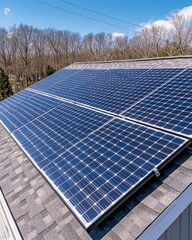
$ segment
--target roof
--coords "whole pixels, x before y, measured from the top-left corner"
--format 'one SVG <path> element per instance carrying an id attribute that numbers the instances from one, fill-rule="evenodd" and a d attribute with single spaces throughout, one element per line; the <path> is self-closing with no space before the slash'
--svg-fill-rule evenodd
<path id="1" fill-rule="evenodd" d="M 117 240 L 124 239 L 135 239 L 162 214 L 165 209 L 173 203 L 192 182 L 192 154 L 186 150 L 175 159 L 161 171 L 160 177 L 151 179 L 148 183 L 143 186 L 140 190 L 124 203 L 102 223 L 101 223 L 88 234 L 79 223 L 54 191 L 36 169 L 14 140 L 2 126 L 0 126 L 0 185 L 7 201 L 24 239 L 113 239 Z M 101 68 L 112 67 L 125 68 L 129 67 L 136 68 L 140 68 L 144 67 L 148 68 L 155 67 L 159 68 L 170 67 L 192 67 L 192 56 L 186 57 L 140 60 L 88 63 L 75 63 L 69 66 L 69 68 Z"/>
<path id="2" fill-rule="evenodd" d="M 166 57 L 156 58 L 140 59 L 126 60 L 122 60 L 99 62 L 76 62 L 68 66 L 67 68 L 83 68 L 90 69 L 88 68 L 95 69 L 93 68 L 98 69 L 98 68 L 102 69 L 111 68 L 181 68 L 192 67 L 192 56 L 190 55 L 191 56 L 186 56 Z"/>

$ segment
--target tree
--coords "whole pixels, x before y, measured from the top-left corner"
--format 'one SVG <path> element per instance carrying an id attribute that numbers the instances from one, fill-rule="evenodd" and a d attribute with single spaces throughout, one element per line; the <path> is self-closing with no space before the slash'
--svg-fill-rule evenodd
<path id="1" fill-rule="evenodd" d="M 32 55 L 34 54 L 33 43 L 34 28 L 31 26 L 20 24 L 19 27 L 13 27 L 12 30 L 11 28 L 13 37 L 14 37 L 17 44 L 18 55 L 20 56 L 21 66 L 20 65 L 23 80 L 26 85 L 25 87 L 28 87 L 32 76 L 31 75 L 30 66 L 31 68 Z"/>
<path id="2" fill-rule="evenodd" d="M 52 74 L 56 71 L 54 68 L 49 65 L 46 67 L 45 77 L 46 77 Z"/>
<path id="3" fill-rule="evenodd" d="M 178 13 L 173 13 L 171 17 L 171 23 L 173 27 L 173 31 L 172 36 L 173 37 L 172 42 L 177 45 L 178 52 L 175 54 L 179 55 L 183 55 L 186 54 L 191 47 L 192 39 L 192 17 L 185 16 Z"/>
<path id="4" fill-rule="evenodd" d="M 8 97 L 12 95 L 13 93 L 11 86 L 8 79 L 8 75 L 6 75 L 3 69 L 0 69 L 0 100 L 3 100 Z"/>

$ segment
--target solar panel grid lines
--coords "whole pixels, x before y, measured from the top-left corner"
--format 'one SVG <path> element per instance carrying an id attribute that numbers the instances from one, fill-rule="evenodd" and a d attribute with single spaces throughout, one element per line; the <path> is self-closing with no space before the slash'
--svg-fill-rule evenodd
<path id="1" fill-rule="evenodd" d="M 73 194 L 69 192 L 73 188 L 66 190 L 69 191 L 64 193 L 65 197 L 73 196 L 73 201 L 70 199 L 67 200 L 71 202 L 71 205 L 75 201 L 74 199 L 77 195 L 81 189 L 82 188 L 77 188 L 77 187 L 80 181 L 83 185 L 83 181 L 85 182 L 87 178 L 88 179 L 92 181 L 92 183 L 91 187 L 95 186 L 94 185 L 94 181 L 96 181 L 99 175 L 95 178 L 89 179 L 91 176 L 91 174 L 94 178 L 92 168 L 88 168 L 88 165 L 89 167 L 91 161 L 86 164 L 85 166 L 85 162 L 90 160 L 86 157 L 82 162 L 82 154 L 84 154 L 85 150 L 85 148 L 83 151 L 79 152 L 78 158 L 73 161 L 78 161 L 78 159 L 80 159 L 78 163 L 75 164 L 78 165 L 76 164 L 81 164 L 81 169 L 76 172 L 76 174 L 72 174 L 72 171 L 69 175 L 69 171 L 75 170 L 75 165 L 74 166 L 71 157 L 69 162 L 68 160 L 69 156 L 65 154 L 67 154 L 73 152 L 72 156 L 77 156 L 79 149 L 83 148 L 82 143 L 85 142 L 84 148 L 85 147 L 87 148 L 88 143 L 86 141 L 87 137 L 85 139 L 81 141 L 68 150 L 64 153 L 63 160 L 64 158 L 66 163 L 65 166 L 65 174 L 61 176 L 63 166 L 59 166 L 62 162 L 61 158 L 58 158 L 43 168 L 43 170 L 55 184 L 59 187 L 60 191 L 64 192 L 64 186 L 68 186 L 69 188 L 69 182 L 70 180 L 70 184 L 77 183 L 75 184 L 76 188 L 76 194 L 75 191 L 74 187 L 73 190 Z M 107 191 L 103 181 L 100 183 L 96 183 L 101 185 L 99 186 L 104 188 L 101 191 L 97 193 L 99 195 L 104 194 L 104 190 Z M 105 162 L 100 165 L 101 163 L 96 167 L 94 168 L 96 173 L 98 168 L 105 168 L 104 163 L 105 165 Z M 85 174 L 80 175 L 80 172 L 84 171 L 87 167 L 88 169 L 87 176 L 88 177 L 84 178 Z M 95 144 L 99 144 L 95 140 L 94 144 L 97 152 L 102 148 L 102 144 L 100 148 Z M 103 132 L 103 127 L 100 128 L 101 140 L 104 141 Z M 118 168 L 118 164 L 114 164 L 114 161 L 110 168 L 112 171 L 113 164 L 117 169 Z M 92 197 L 93 196 L 87 195 L 90 196 L 89 202 L 94 200 L 96 196 Z M 114 202 L 112 198 L 113 194 L 111 197 L 110 195 L 108 201 L 111 201 L 108 203 Z M 151 166 L 150 168 L 151 170 L 155 167 L 153 165 L 149 163 L 147 167 Z M 127 172 L 125 169 L 123 173 L 123 174 L 127 176 Z M 108 178 L 109 186 L 111 186 L 110 179 L 111 178 Z M 101 212 L 101 205 L 98 211 L 102 213 L 103 209 Z M 97 161 L 92 162 L 92 163 L 97 164 L 98 162 L 98 158 Z M 141 142 L 138 142 L 134 140 L 139 146 Z M 128 184 L 131 186 L 134 185 L 132 182 Z M 97 137 L 98 136 L 97 131 L 94 133 Z M 89 139 L 93 139 L 91 133 Z M 135 156 L 134 153 L 132 157 L 136 158 L 136 154 Z M 76 180 L 73 183 L 73 181 L 74 176 Z M 134 133 L 137 134 L 137 128 Z M 111 142 L 113 139 L 111 141 L 107 140 L 107 143 Z M 112 121 L 121 121 L 117 119 L 115 120 Z M 114 153 L 113 151 L 113 155 L 117 155 L 116 158 L 118 155 Z M 94 205 L 97 210 L 98 206 Z M 104 128 L 107 127 L 108 124 L 106 124 Z M 130 142 L 132 137 L 130 134 Z M 74 152 L 74 147 L 75 149 L 77 145 L 77 148 Z M 87 188 L 87 192 L 91 189 Z M 85 196 L 85 192 L 84 191 L 81 195 L 84 194 Z M 172 145 L 176 144 L 173 141 Z M 57 176 L 58 177 L 57 179 L 53 179 Z M 135 126 L 135 123 L 131 125 Z M 118 127 L 116 131 L 119 131 Z M 148 128 L 147 131 L 151 131 Z M 79 148 L 78 150 L 78 146 L 82 146 Z M 54 170 L 53 166 L 55 167 L 55 172 Z M 108 171 L 109 175 L 111 171 Z M 139 178 L 143 179 L 143 176 Z M 81 197 L 78 194 L 79 198 L 78 199 Z M 151 130 L 152 131 L 156 132 L 154 131 L 156 130 Z M 80 210 L 81 208 L 77 210 L 81 211 Z M 162 149 L 163 145 L 161 145 Z M 169 150 L 169 146 L 167 149 Z M 102 152 L 100 155 L 102 156 Z M 139 127 L 143 128 L 142 126 Z M 164 142 L 161 143 L 164 144 Z M 115 177 L 118 178 L 118 176 Z M 136 180 L 138 180 L 137 177 Z M 112 128 L 113 130 L 113 125 Z M 127 136 L 127 131 L 126 134 Z M 114 139 L 115 141 L 115 136 Z M 59 173 L 58 171 L 59 168 Z M 133 174 L 133 169 L 132 172 Z M 118 184 L 117 187 L 119 186 Z"/>
<path id="2" fill-rule="evenodd" d="M 153 90 L 148 94 L 142 98 L 140 99 L 136 102 L 130 106 L 126 109 L 121 112 L 120 115 L 124 115 L 122 114 L 124 113 L 130 108 L 131 108 L 141 102 L 146 98 L 151 95 L 155 92 L 160 88 L 167 84 L 169 82 L 173 79 L 181 74 L 186 71 L 187 68 L 178 68 L 182 71 L 179 72 L 179 70 L 177 74 L 176 72 L 176 75 L 175 75 L 164 83 L 159 86 Z M 169 69 L 168 67 L 167 71 Z"/>
<path id="3" fill-rule="evenodd" d="M 109 101 L 105 101 L 104 97 L 102 96 L 105 95 L 106 97 L 106 94 L 103 94 L 102 90 L 100 96 L 97 96 L 91 93 L 90 95 L 91 99 L 96 102 L 99 106 L 98 108 L 97 106 L 95 107 L 103 111 L 102 107 L 104 106 L 101 106 L 107 104 L 109 106 L 110 104 L 112 108 L 116 106 L 120 106 L 118 107 L 120 108 L 122 104 L 123 106 L 124 104 L 122 100 L 123 99 L 117 99 L 117 101 L 114 101 L 114 98 L 111 93 L 112 93 L 111 87 L 110 85 L 109 92 L 108 90 L 111 99 L 106 99 Z M 137 71 L 143 71 L 145 72 L 150 70 L 144 69 L 137 69 Z M 77 100 L 72 97 L 72 101 L 75 101 L 78 102 L 82 100 L 80 99 Z M 69 96 L 64 96 L 69 98 L 67 99 L 70 99 L 70 90 L 68 93 Z M 100 87 L 101 88 L 102 82 L 101 80 L 99 85 Z M 109 110 L 111 109 L 107 109 L 108 112 L 113 113 L 113 112 Z M 78 91 L 74 91 L 75 93 L 74 92 L 75 97 L 77 95 L 76 92 Z M 135 72 L 135 69 L 131 69 L 132 72 Z M 137 91 L 136 97 L 140 96 L 139 95 Z M 165 71 L 166 69 L 164 70 L 160 69 L 161 71 Z M 63 91 L 62 93 L 62 97 L 64 95 Z M 90 90 L 86 88 L 87 86 L 85 88 L 86 90 Z M 143 92 L 143 89 L 141 89 L 141 92 Z M 119 92 L 119 95 L 121 95 L 121 92 Z M 91 85 L 94 85 L 94 83 L 92 84 L 91 82 Z M 102 87 L 103 90 L 105 88 L 103 87 Z M 91 107 L 90 103 L 89 101 L 89 104 Z M 84 104 L 87 105 L 88 107 L 88 104 Z M 158 69 L 154 70 L 157 71 L 157 70 Z M 176 70 L 178 70 L 177 68 Z M 94 99 L 93 97 L 94 95 Z M 118 110 L 120 111 L 120 109 Z M 175 72 L 175 69 L 174 70 Z M 105 106 L 104 107 L 105 109 Z"/>
<path id="4" fill-rule="evenodd" d="M 153 90 L 163 83 L 170 79 L 172 76 L 181 71 L 181 69 L 149 69 L 151 70 L 143 69 L 111 69 L 85 83 L 80 84 L 73 88 L 69 90 L 65 91 L 58 86 L 55 92 L 54 89 L 50 89 L 50 93 L 57 96 L 74 101 L 100 109 L 113 113 L 118 114 L 123 111 Z M 158 73 L 163 73 L 160 78 Z"/>
<path id="5" fill-rule="evenodd" d="M 36 93 L 28 93 L 28 91 L 24 90 L 22 90 L 22 91 L 2 101 L 1 100 L 0 109 L 1 112 L 6 111 L 9 109 L 14 107 L 19 104 L 23 101 L 27 101 L 25 100 L 28 99 L 36 95 L 34 94 Z"/>
<path id="6" fill-rule="evenodd" d="M 15 111 L 15 113 L 18 113 L 14 110 L 19 106 L 24 102 L 25 102 L 36 95 L 36 93 L 28 93 L 28 91 L 24 90 L 20 92 L 1 102 L 0 107 L 1 111 L 0 114 L 0 118 L 1 122 L 8 131 L 9 132 L 12 130 L 9 128 L 13 128 L 16 127 L 16 123 L 13 122 L 13 117 L 18 124 L 19 121 L 18 116 L 12 116 L 12 112 Z M 6 124 L 8 126 L 5 126 L 5 122 Z M 25 118 L 24 115 L 23 117 Z M 10 120 L 9 118 L 10 116 Z"/>
<path id="7" fill-rule="evenodd" d="M 70 203 L 69 201 L 68 203 L 68 200 L 54 183 L 51 179 L 49 179 L 47 175 L 43 170 L 38 164 L 35 160 L 35 159 L 31 157 L 31 156 L 26 150 L 23 146 L 18 140 L 12 132 L 11 135 L 13 138 L 17 143 L 23 151 L 29 158 L 33 164 L 36 168 L 43 176 L 52 187 L 55 191 L 64 201 L 66 203 L 73 213 L 76 218 L 77 212 L 77 210 L 76 212 L 74 208 Z"/>
<path id="8" fill-rule="evenodd" d="M 51 98 L 59 100 L 63 102 L 69 103 L 73 105 L 75 105 L 86 108 L 87 109 L 89 109 L 100 113 L 104 113 L 104 114 L 109 116 L 116 117 L 124 118 L 124 116 L 119 116 L 118 114 L 111 112 L 98 108 L 94 107 L 90 105 L 85 104 L 77 101 L 75 101 L 65 98 L 60 97 L 53 94 L 48 93 L 41 91 L 33 89 L 30 89 L 28 90 L 42 95 L 47 96 Z"/>
<path id="9" fill-rule="evenodd" d="M 91 134 L 93 134 L 93 133 L 101 128 L 113 120 L 113 118 L 110 119 L 104 123 L 102 123 L 104 124 L 100 126 L 96 129 L 89 133 L 84 137 L 81 137 L 83 138 L 79 141 L 82 141 L 86 138 Z M 55 158 L 55 162 L 57 160 L 62 156 L 63 152 L 59 154 L 58 157 Z M 71 145 L 66 151 L 68 151 L 75 145 L 77 144 L 75 143 Z"/>
<path id="10" fill-rule="evenodd" d="M 76 86 L 75 87 L 69 91 L 63 91 L 63 89 L 58 92 L 59 86 L 55 86 L 57 87 L 57 92 L 54 92 L 54 89 L 53 92 L 50 88 L 51 93 L 61 97 L 68 98 L 68 99 L 76 101 L 77 99 L 70 98 L 69 95 L 70 97 L 70 93 L 72 90 L 74 95 L 76 91 L 76 87 L 77 89 L 79 85 L 74 85 Z M 104 70 L 103 74 L 99 75 L 99 82 L 101 85 L 104 80 L 111 82 L 110 78 L 109 80 L 105 78 L 105 74 L 104 77 L 102 75 L 109 71 L 109 70 L 105 71 Z M 90 80 L 89 82 L 91 82 L 91 83 L 90 84 L 94 86 L 95 88 L 94 82 L 95 84 L 95 79 L 96 81 L 98 76 L 94 76 L 96 77 L 92 78 L 92 82 L 91 79 Z M 82 88 L 86 88 L 86 87 L 88 83 L 87 81 L 83 86 L 81 85 L 79 86 L 82 86 Z M 96 97 L 98 97 L 94 94 L 93 92 L 93 96 Z M 85 89 L 88 90 L 90 89 Z M 142 71 L 141 69 L 140 71 Z M 110 90 L 112 90 L 111 88 Z"/>
<path id="11" fill-rule="evenodd" d="M 136 120 L 142 123 L 150 125 L 154 127 L 158 128 L 178 134 L 179 134 L 185 137 L 192 138 L 192 101 L 191 97 L 192 89 L 192 69 L 188 69 L 182 73 L 160 88 L 141 102 L 132 107 L 123 114 L 125 116 L 131 120 Z"/>
<path id="12" fill-rule="evenodd" d="M 23 145 L 27 150 L 30 153 L 31 157 L 36 158 L 41 166 L 42 167 L 54 158 L 57 158 L 64 151 L 75 143 L 83 138 L 112 118 L 110 116 L 95 112 L 78 106 L 72 105 L 68 103 L 62 103 L 62 104 L 40 116 L 12 133 L 18 138 L 19 138 Z M 28 139 L 30 135 L 30 141 L 33 141 L 33 145 Z M 36 148 L 39 150 L 37 152 Z M 46 159 L 49 158 L 49 161 Z"/>
<path id="13" fill-rule="evenodd" d="M 117 167 L 117 166 L 116 165 L 116 167 Z"/>
<path id="14" fill-rule="evenodd" d="M 108 70 L 105 69 L 81 69 L 83 70 L 78 70 L 77 73 L 62 79 L 58 81 L 54 75 L 54 74 L 49 76 L 48 78 L 51 79 L 53 79 L 54 77 L 55 83 L 50 86 L 48 85 L 45 87 L 40 84 L 41 82 L 31 86 L 31 88 L 34 88 L 34 89 L 44 91 L 48 93 L 53 93 L 59 96 L 61 93 L 69 91 L 74 88 L 83 83 L 85 83 L 95 77 Z M 61 72 L 61 76 L 62 78 L 62 74 Z M 63 71 L 65 70 L 64 68 Z"/>
<path id="15" fill-rule="evenodd" d="M 30 88 L 38 90 L 42 90 L 53 86 L 57 83 L 64 80 L 65 79 L 69 78 L 69 77 L 77 74 L 82 70 L 80 69 L 66 69 L 64 68 L 50 75 L 38 82 L 34 84 L 29 87 Z"/>
<path id="16" fill-rule="evenodd" d="M 10 109 L 10 107 L 7 111 L 3 111 L 0 116 L 1 120 L 1 122 L 9 129 L 9 133 L 20 127 L 24 125 L 28 122 L 34 119 L 60 104 L 62 103 L 59 100 L 51 98 L 48 97 L 40 94 L 37 94 L 33 95 L 24 101 L 20 102 L 14 106 Z M 30 96 L 31 92 L 26 90 L 25 90 Z"/>

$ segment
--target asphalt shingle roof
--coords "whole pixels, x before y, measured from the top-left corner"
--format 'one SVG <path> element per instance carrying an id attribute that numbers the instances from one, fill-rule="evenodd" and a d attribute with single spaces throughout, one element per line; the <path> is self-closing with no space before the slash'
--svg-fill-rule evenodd
<path id="1" fill-rule="evenodd" d="M 72 240 L 81 239 L 85 240 L 87 239 L 124 240 L 122 239 L 130 240 L 135 239 L 185 190 L 188 186 L 192 184 L 192 153 L 186 150 L 184 151 L 161 171 L 161 175 L 157 178 L 153 178 L 136 193 L 116 210 L 103 222 L 95 228 L 88 234 L 54 191 L 49 185 L 5 129 L 0 124 L 0 185 L 14 217 L 24 239 L 42 239 L 46 240 L 51 239 L 68 239 Z M 133 67 L 156 67 L 160 68 L 167 67 L 192 67 L 192 57 L 179 58 L 139 61 L 122 61 L 103 63 L 75 63 L 69 67 L 103 68 L 110 67 L 118 67 L 122 68 Z"/>

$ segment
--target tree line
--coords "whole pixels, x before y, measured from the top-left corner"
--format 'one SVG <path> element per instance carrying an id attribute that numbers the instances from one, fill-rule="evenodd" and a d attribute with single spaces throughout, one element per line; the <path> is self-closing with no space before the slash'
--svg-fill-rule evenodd
<path id="1" fill-rule="evenodd" d="M 14 84 L 14 91 L 18 91 L 41 79 L 51 73 L 76 61 L 101 61 L 118 60 L 155 57 L 192 54 L 192 18 L 182 16 L 174 12 L 170 19 L 170 28 L 168 29 L 162 25 L 153 25 L 142 27 L 139 32 L 129 39 L 128 36 L 118 37 L 114 38 L 112 34 L 103 32 L 95 34 L 91 33 L 81 36 L 80 33 L 66 30 L 58 30 L 53 28 L 43 29 L 36 28 L 32 26 L 21 24 L 18 26 L 14 26 L 7 29 L 0 27 L 0 68 L 8 75 L 12 85 Z"/>

